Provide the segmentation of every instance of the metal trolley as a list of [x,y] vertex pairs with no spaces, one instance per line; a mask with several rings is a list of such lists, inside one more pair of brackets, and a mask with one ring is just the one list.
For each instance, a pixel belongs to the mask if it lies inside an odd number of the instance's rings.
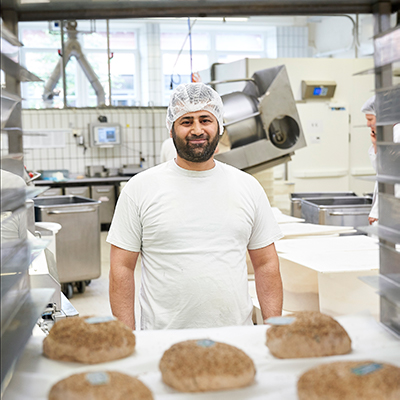
[[99,211],[100,201],[78,196],[68,195],[64,196],[44,197],[34,199],[35,211],[35,220],[38,222],[57,222],[63,227],[56,236],[57,262],[57,267],[59,278],[63,293],[69,298],[73,297],[74,287],[81,293],[85,292],[86,285],[90,284],[91,280],[99,277],[101,273],[100,230],[100,222]]

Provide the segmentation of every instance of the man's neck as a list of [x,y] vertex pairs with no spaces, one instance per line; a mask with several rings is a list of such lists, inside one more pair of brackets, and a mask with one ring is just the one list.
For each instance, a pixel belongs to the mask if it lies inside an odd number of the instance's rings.
[[175,159],[176,164],[180,167],[187,170],[200,171],[204,171],[209,170],[214,168],[215,164],[213,157],[212,156],[209,160],[200,163],[192,162],[186,160],[177,155]]

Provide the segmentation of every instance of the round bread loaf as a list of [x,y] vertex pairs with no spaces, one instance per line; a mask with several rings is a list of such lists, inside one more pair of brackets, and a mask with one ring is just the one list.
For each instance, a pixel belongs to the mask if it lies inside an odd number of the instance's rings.
[[106,371],[108,372],[103,372],[81,373],[73,375],[56,383],[51,389],[49,395],[49,400],[88,400],[92,399],[101,400],[154,400],[151,391],[139,380],[131,376],[117,372]]
[[[266,344],[273,355],[278,358],[295,358],[318,357],[345,354],[351,352],[351,339],[343,327],[335,320],[329,316],[318,312],[304,311],[277,318],[278,322],[267,330],[267,339]],[[284,322],[290,322],[289,324],[279,325],[279,318]]]
[[247,386],[251,384],[254,380],[256,370],[253,361],[241,350],[233,346],[223,343],[217,342],[207,339],[201,339],[199,340],[190,340],[178,343],[174,345],[166,351],[161,359],[159,366],[162,374],[162,378],[165,383],[175,389],[182,392],[195,392],[212,391],[233,389]]
[[400,399],[400,368],[393,365],[371,361],[349,361],[347,362],[337,362],[321,365],[306,372],[300,377],[297,386],[299,400],[353,400],[357,399],[368,400],[396,400]]
[[79,362],[91,364],[105,362],[126,357],[133,353],[135,346],[135,337],[132,331],[123,323],[115,319],[99,317],[74,317],[61,320],[54,324],[49,334],[43,341],[43,354],[49,358],[56,360],[65,361]]

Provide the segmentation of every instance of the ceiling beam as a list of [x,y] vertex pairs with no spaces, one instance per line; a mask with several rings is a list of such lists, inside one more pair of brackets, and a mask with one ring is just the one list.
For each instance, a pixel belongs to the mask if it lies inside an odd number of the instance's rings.
[[[13,8],[17,13],[19,21],[44,21],[48,20],[113,19],[162,17],[227,17],[240,16],[327,15],[357,13],[372,14],[375,1],[371,0],[347,1],[312,1],[296,1],[292,0],[280,1],[211,1],[168,1],[168,5],[163,1],[76,1],[72,0],[64,1],[53,1],[46,3],[22,4],[16,0],[2,0],[2,10]],[[400,0],[391,0],[392,12],[398,11],[400,7]]]

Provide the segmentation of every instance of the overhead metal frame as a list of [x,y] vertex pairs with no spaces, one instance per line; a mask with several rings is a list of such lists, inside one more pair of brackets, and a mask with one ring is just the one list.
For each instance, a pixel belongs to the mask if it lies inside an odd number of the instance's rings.
[[[112,19],[135,18],[164,17],[224,17],[250,15],[248,16],[317,15],[350,14],[373,14],[379,0],[310,0],[306,1],[300,0],[287,0],[283,1],[271,0],[249,0],[245,1],[239,0],[192,0],[180,1],[174,0],[170,1],[154,0],[149,1],[137,0],[106,0],[100,1],[54,0],[38,3],[23,3],[19,0],[2,0],[2,10],[12,10],[17,13],[19,21],[34,21],[70,19]],[[400,10],[400,0],[389,0],[390,12],[394,13]]]

